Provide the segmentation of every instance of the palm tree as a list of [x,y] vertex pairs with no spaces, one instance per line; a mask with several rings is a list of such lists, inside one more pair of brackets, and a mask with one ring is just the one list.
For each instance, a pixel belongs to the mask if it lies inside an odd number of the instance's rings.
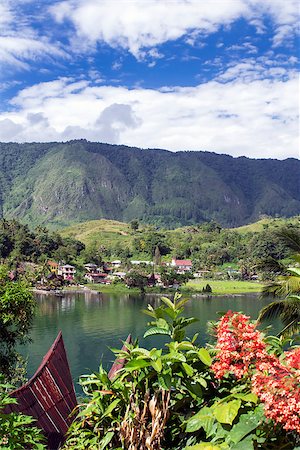
[[[277,278],[276,282],[266,285],[263,289],[262,296],[272,295],[281,298],[281,300],[274,301],[262,309],[259,314],[258,321],[259,322],[279,317],[283,323],[284,327],[279,334],[279,336],[290,336],[300,331],[300,267],[289,267],[284,270],[286,274]],[[296,252],[292,257],[296,264],[300,262],[300,230],[297,230],[285,227],[276,232],[276,234],[286,245],[290,250]]]

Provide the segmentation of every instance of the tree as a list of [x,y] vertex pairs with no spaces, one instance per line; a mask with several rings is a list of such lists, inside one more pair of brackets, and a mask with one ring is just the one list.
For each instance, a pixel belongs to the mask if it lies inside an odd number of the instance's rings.
[[161,254],[158,246],[156,246],[154,256],[154,264],[158,266],[161,264]]
[[0,373],[0,449],[15,450],[29,449],[36,450],[46,450],[46,447],[42,443],[45,439],[40,429],[33,425],[35,420],[31,417],[17,412],[3,413],[3,411],[8,405],[17,403],[17,400],[9,395],[7,391],[13,387],[3,383],[3,375]]
[[[300,267],[289,267],[285,269],[285,274],[277,278],[275,282],[269,284],[263,289],[262,296],[273,295],[274,297],[285,298],[282,300],[276,301],[271,303],[262,309],[259,314],[258,321],[262,321],[280,317],[284,326],[283,330],[278,335],[287,336],[292,335],[300,330]],[[300,261],[300,230],[296,230],[287,228],[283,228],[275,233],[281,241],[292,251],[298,252],[292,256],[296,263]]]
[[12,380],[16,375],[15,371],[16,365],[20,357],[16,349],[17,346],[24,343],[29,340],[28,334],[32,324],[36,304],[33,297],[26,284],[22,281],[10,282],[9,275],[6,267],[2,265],[0,268],[0,340],[1,344],[0,349],[0,370],[8,381]]
[[139,227],[139,221],[137,219],[133,219],[130,223],[130,226],[133,231],[137,231]]
[[135,270],[133,270],[128,273],[127,274],[125,278],[125,282],[128,287],[135,287],[140,289],[143,293],[148,283],[148,279],[147,276],[143,273],[139,272]]

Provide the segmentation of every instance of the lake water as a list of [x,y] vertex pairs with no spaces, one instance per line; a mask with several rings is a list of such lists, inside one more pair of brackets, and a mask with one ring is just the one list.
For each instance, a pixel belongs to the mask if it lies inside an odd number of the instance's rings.
[[[80,392],[77,382],[80,375],[97,370],[101,360],[104,368],[109,368],[114,358],[109,348],[114,347],[120,348],[129,333],[134,337],[140,338],[140,344],[147,347],[159,345],[160,337],[142,338],[148,322],[150,318],[141,312],[149,303],[153,306],[160,304],[159,296],[145,296],[128,294],[124,295],[108,295],[92,293],[84,294],[68,294],[63,297],[48,295],[37,295],[38,309],[31,334],[32,342],[22,349],[22,354],[28,357],[28,377],[32,376],[60,330],[62,331],[71,370],[76,390]],[[241,311],[255,319],[260,309],[271,301],[266,299],[262,300],[253,294],[230,297],[199,297],[191,298],[186,307],[185,316],[194,316],[200,320],[188,328],[190,337],[198,331],[199,339],[203,345],[207,340],[207,321],[218,319],[218,312],[230,310]],[[279,324],[274,324],[274,332],[278,331]]]

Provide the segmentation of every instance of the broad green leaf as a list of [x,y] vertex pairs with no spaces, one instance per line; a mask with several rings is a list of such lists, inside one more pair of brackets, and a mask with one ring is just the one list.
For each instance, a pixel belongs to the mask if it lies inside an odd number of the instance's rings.
[[239,419],[239,422],[233,426],[230,432],[230,438],[232,442],[236,444],[242,440],[246,436],[251,432],[257,428],[263,419],[264,415],[263,408],[260,406],[254,409],[254,411],[250,411],[246,414],[242,414]]
[[126,364],[125,369],[130,370],[135,370],[139,369],[144,368],[150,365],[150,362],[142,359],[138,360],[136,359],[130,361]]
[[162,360],[160,359],[156,359],[158,360],[151,361],[151,364],[154,369],[158,372],[161,372],[162,368]]
[[170,308],[174,310],[175,307],[173,303],[169,298],[165,297],[161,297],[161,300]]
[[200,398],[202,398],[203,394],[202,388],[200,384],[198,382],[193,384],[188,381],[186,381],[183,383],[187,386],[186,387],[192,396]]
[[179,343],[178,344],[177,346],[178,350],[190,350],[194,349],[194,348],[193,344],[189,341],[183,341]]
[[170,331],[164,328],[155,327],[151,327],[153,328],[150,328],[145,332],[143,337],[145,338],[149,336],[158,335],[171,335]]
[[206,433],[212,426],[213,425],[215,420],[211,410],[207,407],[203,407],[199,412],[190,418],[188,420],[186,426],[186,432],[193,432],[197,431],[201,428],[203,428]]
[[229,424],[231,425],[233,421],[237,415],[240,407],[241,405],[241,400],[237,399],[235,400],[230,401],[227,403],[220,403],[214,406],[213,409],[213,413],[215,417],[220,423]]
[[212,364],[212,358],[210,356],[209,352],[205,348],[201,348],[198,352],[199,359],[206,365],[209,366]]
[[239,399],[240,399],[246,402],[250,402],[256,404],[257,404],[258,400],[258,398],[256,394],[252,393],[242,394],[243,393],[239,394],[233,394],[233,397]]
[[188,364],[184,362],[183,361],[182,365],[187,375],[191,377],[192,375],[193,377],[194,371],[193,367]]
[[249,436],[246,438],[234,445],[231,445],[230,448],[232,450],[254,450],[254,446],[252,436]]
[[137,348],[136,348],[132,350],[131,350],[130,354],[133,355],[142,355],[148,357],[150,357],[150,354],[149,350],[139,347]]
[[163,356],[163,359],[169,360],[173,361],[186,362],[186,358],[185,358],[184,354],[177,352],[171,352]]
[[160,386],[165,390],[169,390],[172,386],[172,379],[170,374],[168,373],[158,374],[158,381]]

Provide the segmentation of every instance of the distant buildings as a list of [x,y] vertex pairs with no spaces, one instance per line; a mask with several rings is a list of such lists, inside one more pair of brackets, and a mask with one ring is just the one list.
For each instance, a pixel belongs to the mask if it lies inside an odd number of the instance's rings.
[[183,273],[190,272],[192,271],[192,267],[193,265],[191,260],[182,260],[174,258],[172,258],[171,265],[177,272],[178,273]]

